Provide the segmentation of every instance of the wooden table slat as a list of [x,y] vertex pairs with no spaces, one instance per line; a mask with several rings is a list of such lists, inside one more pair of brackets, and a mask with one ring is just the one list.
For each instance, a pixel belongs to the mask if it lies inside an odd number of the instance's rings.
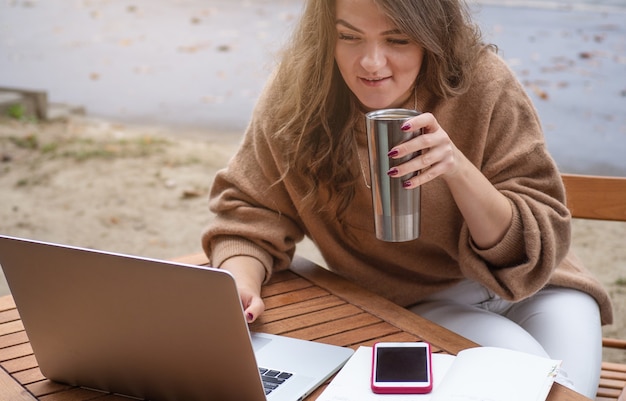
[[329,322],[335,322],[358,315],[363,314],[361,310],[349,304],[343,304],[334,307],[298,315],[271,322],[265,321],[263,314],[257,324],[250,326],[253,331],[262,325],[263,330],[270,332],[287,332],[310,327]]
[[22,322],[20,321],[22,320],[13,320],[8,322],[0,324],[0,336],[15,333],[22,331],[24,331],[24,327]]
[[351,316],[328,322],[323,322],[317,325],[289,331],[281,331],[277,334],[283,334],[302,339],[313,341],[336,334],[353,330],[358,328],[368,326],[380,322],[378,318],[369,314],[363,313],[357,315]]
[[29,341],[25,331],[20,331],[4,335],[0,335],[0,349],[21,344],[28,343]]
[[[421,341],[421,339],[409,333],[403,332],[397,332],[389,335],[377,336],[377,338],[359,344],[357,345],[364,346],[369,346],[369,347],[373,346],[375,342],[412,342]],[[433,352],[437,352],[441,350],[439,350],[433,346],[432,348]]]
[[8,361],[9,360],[27,355],[33,354],[32,348],[28,342],[24,344],[20,344],[0,349],[0,362]]
[[272,285],[267,285],[262,288],[262,294],[263,298],[271,297],[272,295],[281,294],[285,294],[307,288],[313,287],[313,284],[311,282],[300,277],[298,277],[293,279],[276,282],[272,282]]
[[389,335],[402,333],[398,329],[398,328],[384,321],[380,321],[376,323],[359,327],[329,335],[323,337],[315,338],[315,341],[354,348],[359,345],[371,345],[380,338],[389,336]]
[[32,401],[37,400],[25,389],[8,373],[2,369],[0,369],[0,401]]
[[66,394],[67,390],[68,391],[74,388],[73,387],[65,384],[51,381],[46,379],[39,382],[33,383],[26,386],[27,389],[39,399],[40,399],[44,396],[57,393],[62,394]]
[[9,296],[10,297],[0,297],[0,312],[3,312],[9,310],[16,310],[16,306],[13,298]]
[[71,388],[62,393],[53,393],[49,394],[39,397],[41,401],[84,401],[93,400],[102,397],[105,393],[94,390],[87,389],[83,388]]
[[0,313],[0,324],[13,321],[17,321],[21,319],[17,310],[18,309],[9,309],[1,312]]
[[293,304],[283,306],[279,308],[275,307],[265,311],[261,318],[263,322],[267,323],[295,316],[331,308],[340,305],[346,305],[346,302],[334,296],[328,295]]
[[0,364],[0,366],[8,372],[12,374],[17,372],[35,367],[38,367],[38,363],[33,353],[5,361]]
[[47,379],[43,375],[38,367],[34,367],[29,369],[28,369],[12,374],[13,378],[23,385],[25,385]]
[[264,302],[267,310],[284,306],[298,303],[317,298],[328,296],[328,292],[318,287],[308,287],[300,291],[274,295],[264,299]]

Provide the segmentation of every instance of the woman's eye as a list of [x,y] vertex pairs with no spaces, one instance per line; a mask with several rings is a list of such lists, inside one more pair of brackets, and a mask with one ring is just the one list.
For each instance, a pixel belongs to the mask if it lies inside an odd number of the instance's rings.
[[395,45],[407,45],[411,42],[410,41],[409,39],[401,39],[395,38],[392,38],[388,39],[388,42]]
[[340,40],[351,41],[358,39],[354,36],[349,34],[343,33],[339,33],[338,37]]

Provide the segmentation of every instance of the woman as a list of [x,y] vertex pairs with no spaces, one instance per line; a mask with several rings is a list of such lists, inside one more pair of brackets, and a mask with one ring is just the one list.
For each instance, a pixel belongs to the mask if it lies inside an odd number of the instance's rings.
[[[597,281],[569,255],[570,216],[564,202],[564,190],[556,165],[547,151],[536,112],[519,83],[491,47],[484,45],[461,0],[309,0],[289,46],[259,101],[239,151],[213,183],[211,209],[217,216],[203,237],[203,245],[214,266],[229,270],[235,276],[248,322],[254,321],[265,309],[259,291],[272,272],[287,268],[299,242],[306,234],[316,243],[331,270],[480,344],[507,347],[564,360],[563,369],[570,377],[558,379],[590,397],[596,392],[601,356],[601,324],[612,320],[609,298]],[[419,240],[392,244],[375,239],[364,116],[368,110],[403,107],[425,112],[404,124],[404,130],[425,133],[390,150],[389,157],[396,158],[421,150],[422,154],[387,172],[391,177],[422,172],[402,185],[422,188],[422,226]]]

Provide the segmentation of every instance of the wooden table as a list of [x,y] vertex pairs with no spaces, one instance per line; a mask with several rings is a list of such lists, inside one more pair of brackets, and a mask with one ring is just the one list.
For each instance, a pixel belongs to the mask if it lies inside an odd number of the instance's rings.
[[[262,289],[267,311],[251,326],[251,330],[284,335],[354,348],[364,345],[371,346],[376,341],[410,341],[423,340],[431,343],[434,351],[455,354],[461,350],[475,345],[470,341],[408,311],[345,280],[305,259],[296,258],[290,270],[274,275],[271,282]],[[123,397],[72,387],[45,379],[39,369],[11,296],[0,297],[0,386],[0,401],[11,400],[75,401],[97,399],[102,401],[129,400]],[[581,401],[589,399],[555,383],[548,397],[549,401]],[[325,387],[321,387],[306,400],[315,400]],[[198,262],[186,258],[185,262]]]

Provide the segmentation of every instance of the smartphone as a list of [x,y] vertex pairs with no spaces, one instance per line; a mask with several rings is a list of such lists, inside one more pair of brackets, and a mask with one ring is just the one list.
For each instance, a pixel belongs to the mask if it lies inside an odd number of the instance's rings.
[[430,344],[423,342],[379,342],[374,345],[372,359],[371,386],[373,392],[381,394],[422,394],[431,392],[433,384],[432,375],[431,352]]

